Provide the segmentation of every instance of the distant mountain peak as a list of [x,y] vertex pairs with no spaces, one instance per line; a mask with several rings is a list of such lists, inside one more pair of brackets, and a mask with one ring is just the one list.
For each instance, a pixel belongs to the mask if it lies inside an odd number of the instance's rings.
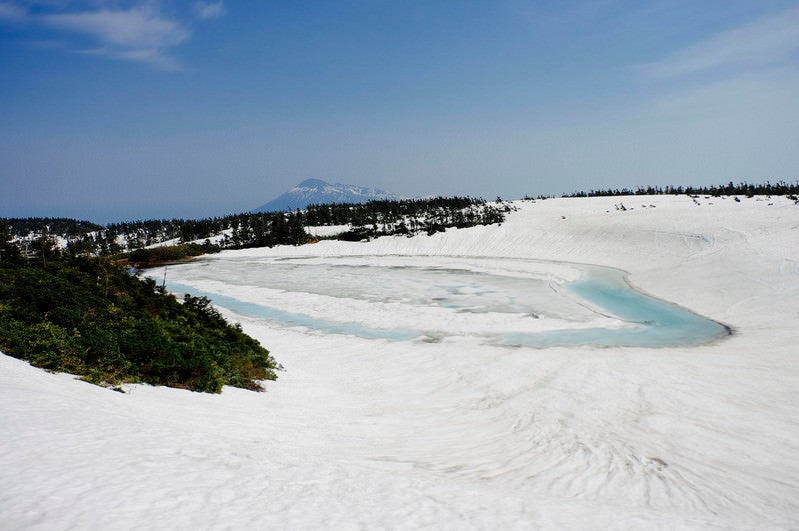
[[263,212],[292,211],[299,209],[303,209],[312,204],[351,203],[363,203],[373,200],[397,200],[401,197],[382,190],[355,185],[339,183],[332,184],[319,179],[311,178],[303,181],[287,192],[267,203],[253,210],[254,213]]
[[329,183],[319,179],[311,178],[305,180],[298,184],[295,188],[312,188],[329,186]]

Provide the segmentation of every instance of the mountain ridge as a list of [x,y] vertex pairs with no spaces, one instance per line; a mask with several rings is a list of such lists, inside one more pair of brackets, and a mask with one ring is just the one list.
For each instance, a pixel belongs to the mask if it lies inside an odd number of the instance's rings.
[[356,185],[340,183],[329,183],[320,179],[310,178],[301,182],[290,190],[270,201],[252,210],[251,213],[258,213],[301,210],[312,204],[349,203],[363,203],[374,200],[395,200],[402,199],[401,197],[383,190]]

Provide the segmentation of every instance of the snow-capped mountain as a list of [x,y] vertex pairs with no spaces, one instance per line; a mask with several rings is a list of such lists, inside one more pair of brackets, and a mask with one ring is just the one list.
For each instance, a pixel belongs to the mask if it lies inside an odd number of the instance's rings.
[[263,212],[290,211],[304,208],[312,204],[351,203],[364,203],[372,200],[385,199],[392,200],[401,199],[399,196],[377,189],[339,183],[331,184],[318,179],[309,179],[302,182],[287,192],[267,203],[253,210],[254,213]]

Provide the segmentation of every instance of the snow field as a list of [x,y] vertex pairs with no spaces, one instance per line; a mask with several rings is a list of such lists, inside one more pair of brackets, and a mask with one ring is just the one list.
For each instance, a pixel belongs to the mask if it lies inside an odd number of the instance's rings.
[[[355,264],[415,265],[489,257],[486,266],[513,270],[521,259],[598,264],[625,269],[635,287],[733,327],[735,334],[724,340],[692,348],[512,348],[482,344],[466,334],[438,343],[373,340],[309,332],[221,310],[267,346],[287,370],[261,394],[227,388],[218,396],[169,389],[130,385],[122,395],[60,375],[48,374],[9,357],[0,357],[0,441],[0,529],[121,528],[318,528],[556,529],[795,528],[799,523],[799,395],[795,323],[799,317],[799,207],[780,197],[767,201],[719,199],[696,206],[689,197],[657,197],[560,199],[522,203],[503,225],[449,231],[429,237],[382,239],[366,244],[327,241],[311,246],[227,252],[201,259],[215,290],[243,298],[247,289],[212,273],[242,259],[306,258],[322,262],[344,255]],[[317,298],[303,302],[285,294],[290,304],[318,304],[330,312],[331,299]],[[573,269],[552,265],[555,278],[572,280]],[[621,199],[630,211],[615,210]],[[342,308],[360,315],[364,308]]]

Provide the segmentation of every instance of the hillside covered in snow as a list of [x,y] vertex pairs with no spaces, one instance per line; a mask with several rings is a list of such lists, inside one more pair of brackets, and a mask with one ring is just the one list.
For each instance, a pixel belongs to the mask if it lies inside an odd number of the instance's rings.
[[[121,394],[0,355],[0,468],[2,525],[12,529],[118,528],[215,528],[350,529],[354,528],[519,529],[711,529],[796,528],[799,524],[799,361],[796,355],[799,283],[799,206],[787,197],[639,196],[519,200],[501,224],[449,229],[427,236],[382,236],[368,242],[324,241],[311,245],[229,250],[169,268],[168,289],[209,293],[220,312],[266,346],[286,370],[261,393],[227,387],[218,395],[130,384]],[[690,344],[655,346],[598,345],[594,340],[540,348],[507,338],[573,330],[615,331],[648,327],[580,296],[569,287],[603,271],[617,272],[630,289],[725,327],[732,332]]]

